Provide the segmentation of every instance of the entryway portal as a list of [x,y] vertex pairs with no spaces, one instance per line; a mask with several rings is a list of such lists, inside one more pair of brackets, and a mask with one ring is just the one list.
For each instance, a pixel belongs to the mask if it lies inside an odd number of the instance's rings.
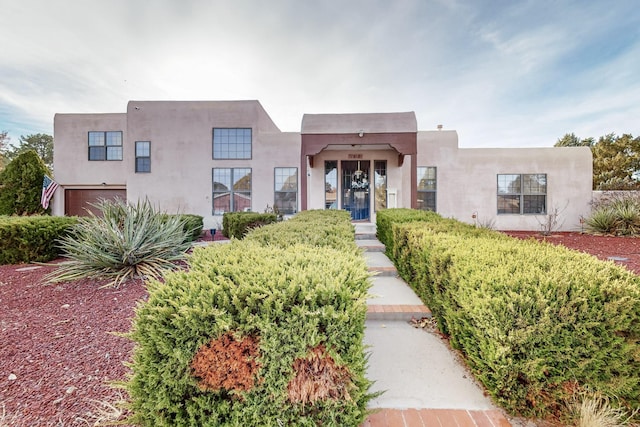
[[370,161],[341,161],[342,177],[342,208],[350,212],[352,220],[369,220],[370,216]]

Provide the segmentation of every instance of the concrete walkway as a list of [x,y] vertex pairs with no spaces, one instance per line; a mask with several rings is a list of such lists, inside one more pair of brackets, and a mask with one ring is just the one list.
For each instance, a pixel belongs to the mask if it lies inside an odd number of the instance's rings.
[[430,312],[407,284],[398,277],[395,267],[384,253],[384,247],[375,237],[375,223],[356,223],[356,243],[362,248],[370,270],[375,273],[368,306],[365,335],[365,344],[371,349],[367,377],[375,382],[371,391],[385,391],[382,395],[370,402],[369,407],[376,412],[368,418],[362,427],[388,427],[469,426],[507,427],[511,425],[502,413],[484,394],[464,365],[437,334],[413,326],[411,321],[432,317]]

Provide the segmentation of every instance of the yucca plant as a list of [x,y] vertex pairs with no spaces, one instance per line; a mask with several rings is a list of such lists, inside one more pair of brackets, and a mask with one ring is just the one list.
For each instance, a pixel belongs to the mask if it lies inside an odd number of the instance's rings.
[[119,286],[128,279],[138,277],[160,278],[163,272],[176,268],[177,262],[185,259],[186,252],[190,247],[189,230],[185,230],[184,219],[177,215],[163,215],[156,211],[148,200],[131,205],[119,200],[113,201],[103,200],[93,205],[100,213],[81,218],[68,236],[59,241],[59,246],[67,260],[60,263],[58,268],[47,277],[53,282],[74,280],[84,278],[104,278],[111,279],[107,286]]
[[596,234],[610,234],[615,233],[618,225],[618,217],[614,209],[608,206],[607,206],[596,209],[586,220],[586,224],[588,232]]
[[616,214],[618,221],[618,234],[627,235],[636,235],[640,230],[640,205],[637,200],[629,198],[612,203],[612,207]]

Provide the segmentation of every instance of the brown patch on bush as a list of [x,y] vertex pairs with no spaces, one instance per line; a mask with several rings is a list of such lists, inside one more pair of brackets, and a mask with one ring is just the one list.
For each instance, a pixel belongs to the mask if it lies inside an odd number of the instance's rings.
[[322,344],[311,350],[305,358],[296,359],[293,365],[295,376],[289,383],[287,387],[288,393],[288,400],[293,403],[313,403],[319,400],[330,399],[352,400],[349,392],[354,386],[351,380],[351,375],[346,367],[337,366],[332,357],[326,353],[326,349]]
[[213,339],[199,348],[191,363],[192,375],[199,380],[199,389],[206,391],[219,391],[223,389],[230,391],[247,391],[253,388],[260,365],[256,360],[259,353],[259,338],[248,336],[238,342],[230,332],[217,339]]

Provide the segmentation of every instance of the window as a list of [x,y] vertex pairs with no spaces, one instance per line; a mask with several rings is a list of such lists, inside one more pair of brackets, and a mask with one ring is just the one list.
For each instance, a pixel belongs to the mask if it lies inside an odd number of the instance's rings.
[[151,173],[150,145],[150,141],[135,141],[135,173]]
[[232,212],[247,211],[251,209],[251,181],[252,177],[251,168],[213,168],[212,172],[213,178],[213,215],[221,215],[226,212]]
[[374,206],[376,211],[387,208],[387,188],[386,161],[374,161],[374,177],[375,191],[374,196],[375,200]]
[[252,128],[213,128],[213,159],[251,159],[252,145]]
[[497,177],[497,204],[498,214],[546,214],[547,174],[499,174]]
[[278,167],[274,169],[275,181],[274,207],[279,212],[283,214],[294,214],[297,210],[297,191],[298,187],[297,168],[293,167]]
[[418,199],[417,203],[418,209],[436,211],[437,177],[437,171],[436,167],[417,167],[417,193]]
[[122,135],[122,131],[109,131],[103,132],[91,131],[88,135],[88,143],[89,147],[88,158],[91,161],[118,160],[122,160],[122,143],[123,139]]
[[337,209],[337,169],[338,161],[325,161],[325,209]]

